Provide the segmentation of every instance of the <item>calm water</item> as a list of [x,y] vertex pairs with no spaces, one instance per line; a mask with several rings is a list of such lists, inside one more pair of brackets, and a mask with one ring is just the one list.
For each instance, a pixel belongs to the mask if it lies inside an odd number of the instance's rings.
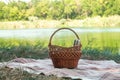
[[[22,29],[20,30],[0,30],[0,38],[33,38],[38,37],[42,38],[43,37],[47,37],[51,36],[51,34],[57,29]],[[106,32],[111,33],[116,33],[120,34],[120,28],[112,28],[98,29],[85,29],[73,28],[74,31],[79,34],[90,33],[88,34],[92,33],[97,34],[95,33],[99,34],[97,33],[101,34]],[[60,35],[63,34],[64,35],[65,34],[69,34],[70,32],[65,31],[67,30],[63,30],[59,33],[56,33]]]

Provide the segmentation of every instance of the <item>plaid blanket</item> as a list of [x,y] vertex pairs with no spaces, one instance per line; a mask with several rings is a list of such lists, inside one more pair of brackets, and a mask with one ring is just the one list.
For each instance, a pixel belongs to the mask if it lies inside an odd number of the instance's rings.
[[120,80],[120,64],[117,63],[112,60],[106,60],[102,61],[104,60],[99,61],[91,60],[80,59],[78,64],[77,68],[73,69],[62,68],[58,69],[60,68],[54,68],[53,64],[52,63],[51,59],[39,59],[37,60],[33,59],[21,58],[17,58],[10,61],[6,62],[2,62],[1,61],[0,66],[4,66],[4,65],[10,68],[19,68],[29,72],[29,73],[33,73],[37,74],[44,73],[46,75],[51,75],[51,74],[55,75],[59,77],[70,77],[74,79],[78,79],[77,78],[84,80]]

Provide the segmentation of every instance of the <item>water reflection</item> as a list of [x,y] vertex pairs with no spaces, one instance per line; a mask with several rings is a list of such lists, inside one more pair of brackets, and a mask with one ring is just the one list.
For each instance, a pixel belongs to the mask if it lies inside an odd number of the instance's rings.
[[[53,29],[49,28],[51,29],[29,29],[15,30],[0,30],[0,37],[3,38],[8,38],[12,37],[19,38],[25,38],[32,37],[30,38],[38,37],[42,37],[40,38],[44,37],[48,37],[52,35],[51,34],[57,29]],[[94,32],[95,33],[110,32],[120,32],[120,28],[110,28],[98,29],[94,28],[96,29],[92,28],[94,29],[86,29],[76,28],[72,28],[75,32],[80,33],[90,33],[88,32],[93,33]],[[64,30],[60,31],[63,33],[58,33],[59,35],[64,34],[66,34],[66,30]],[[68,32],[67,32],[68,34],[70,33]]]

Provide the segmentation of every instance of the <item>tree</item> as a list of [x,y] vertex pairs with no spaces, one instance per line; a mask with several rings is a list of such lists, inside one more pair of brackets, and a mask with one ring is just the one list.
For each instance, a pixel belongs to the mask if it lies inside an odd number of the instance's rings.
[[53,19],[61,19],[64,12],[64,6],[63,8],[64,4],[63,6],[62,1],[58,0],[54,1],[50,1],[50,5],[48,14],[48,18]]
[[0,20],[27,20],[29,16],[32,16],[37,17],[41,19],[63,19],[61,18],[69,19],[67,18],[74,19],[83,19],[87,17],[100,16],[118,15],[120,15],[120,0],[31,0],[31,2],[27,3],[20,0],[8,0],[8,3],[3,3],[5,2],[0,1]]
[[64,14],[66,18],[72,18],[72,16],[75,16],[71,14],[77,9],[77,6],[74,0],[62,0],[64,5]]
[[120,15],[120,0],[110,0],[105,2],[106,4],[105,3],[106,9],[104,15],[106,16],[111,15],[115,15],[116,14]]
[[35,16],[36,16],[40,18],[42,18],[46,19],[48,15],[49,7],[49,0],[41,0],[35,8],[35,13],[36,11]]
[[0,2],[0,18],[1,20],[4,19],[3,14],[4,16],[4,11],[2,9],[5,5],[5,3],[4,2]]
[[32,4],[35,6],[42,0],[31,0]]
[[5,20],[9,20],[9,17],[10,9],[7,5],[3,7],[2,10],[4,14],[3,13],[3,17]]
[[19,12],[18,7],[14,6],[16,7],[10,8],[9,18],[10,16],[9,20],[18,20],[19,14]]

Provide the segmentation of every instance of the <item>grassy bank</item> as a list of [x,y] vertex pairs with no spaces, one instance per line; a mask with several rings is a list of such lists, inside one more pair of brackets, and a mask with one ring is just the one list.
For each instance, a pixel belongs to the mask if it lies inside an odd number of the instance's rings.
[[107,28],[105,27],[111,28],[120,27],[120,16],[116,15],[113,16],[105,17],[96,16],[98,17],[87,18],[82,20],[73,20],[69,19],[65,20],[67,19],[55,20],[39,20],[23,21],[14,21],[4,22],[0,22],[0,29],[21,29],[36,28],[51,28],[66,27],[79,27],[77,28],[81,27],[85,27],[89,28],[87,27],[93,28],[91,27],[96,28]]
[[[48,42],[43,39],[44,40],[40,39],[42,40],[36,39],[30,40],[24,39],[26,40],[22,39],[0,39],[0,61],[8,61],[17,57],[32,58],[37,59],[48,58],[48,46],[47,48]],[[91,46],[91,42],[89,42],[88,45],[82,47],[82,58],[86,59],[101,60],[106,60],[104,59],[111,60],[115,60],[116,62],[120,62],[119,47],[101,47],[103,48],[97,47],[93,47]],[[61,43],[63,44],[60,45],[68,46],[68,44]],[[84,45],[83,43],[82,45]],[[57,45],[57,42],[56,43]]]
[[31,40],[17,39],[0,39],[0,45],[1,43],[0,48],[0,61],[7,61],[14,58],[19,57],[33,58],[38,59],[43,58],[47,58],[48,56],[48,51],[47,47],[44,47],[44,43],[41,43],[44,41],[35,40]]
[[39,74],[32,74],[25,71],[23,71],[20,69],[13,69],[6,67],[2,67],[4,68],[0,68],[0,80],[72,80],[70,78],[68,79],[63,78],[54,76],[54,75],[45,76],[43,73]]

